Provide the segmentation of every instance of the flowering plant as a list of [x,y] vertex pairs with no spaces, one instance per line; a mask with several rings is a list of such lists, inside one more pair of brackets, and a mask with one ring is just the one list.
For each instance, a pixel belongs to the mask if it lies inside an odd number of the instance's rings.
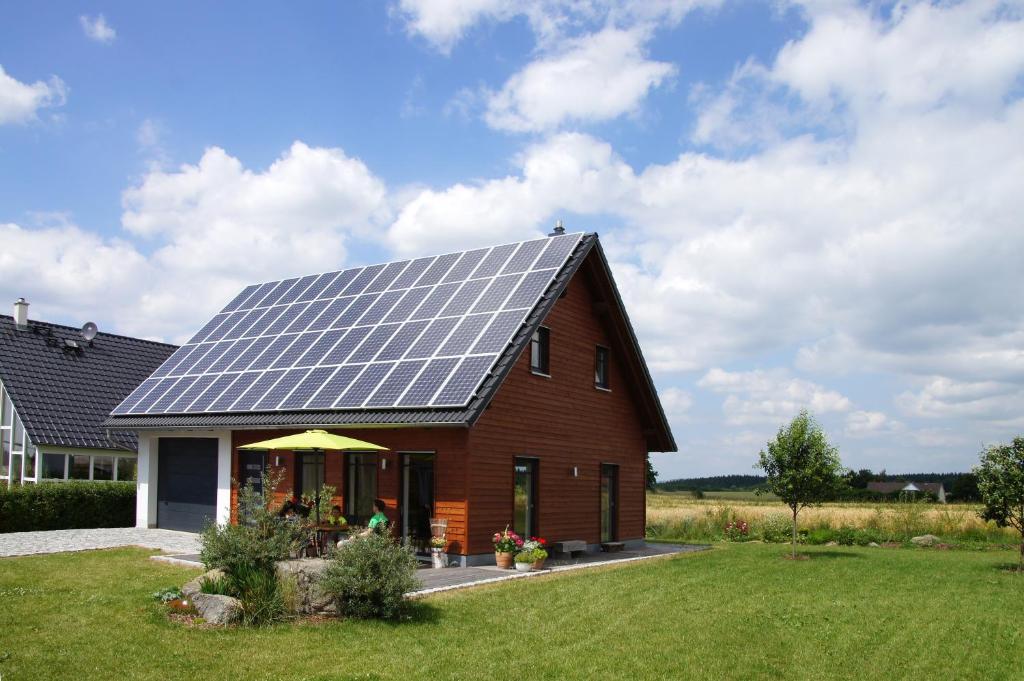
[[518,552],[515,556],[515,563],[532,563],[540,559],[539,554],[537,556],[538,550],[534,549],[535,550],[525,550]]
[[445,548],[446,542],[446,538],[443,536],[436,536],[431,538],[430,543],[431,547],[441,549]]
[[547,542],[544,538],[532,537],[530,539],[523,542],[519,554],[528,553],[534,556],[533,560],[539,560],[546,559],[548,555],[546,548]]
[[749,526],[745,521],[739,520],[729,521],[725,526],[724,533],[726,540],[731,541],[739,541],[747,538],[749,534]]
[[521,537],[511,530],[506,526],[505,530],[494,534],[492,540],[495,551],[499,553],[507,553],[517,551],[523,547],[524,541]]

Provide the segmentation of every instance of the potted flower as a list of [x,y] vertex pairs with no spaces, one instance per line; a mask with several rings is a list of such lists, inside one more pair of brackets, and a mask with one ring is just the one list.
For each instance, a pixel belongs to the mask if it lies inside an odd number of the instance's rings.
[[524,540],[506,526],[505,530],[494,534],[492,538],[492,542],[495,550],[496,563],[499,568],[508,569],[512,568],[514,553],[523,547]]
[[529,572],[534,569],[533,565],[537,558],[535,549],[521,550],[515,556],[515,569],[519,572]]
[[432,568],[446,568],[448,563],[447,556],[445,551],[446,543],[446,538],[442,536],[431,537],[430,543],[431,547]]
[[530,540],[524,543],[524,549],[529,548],[534,552],[535,560],[533,564],[533,570],[542,570],[544,562],[548,556],[547,543],[545,539],[537,537],[531,537]]

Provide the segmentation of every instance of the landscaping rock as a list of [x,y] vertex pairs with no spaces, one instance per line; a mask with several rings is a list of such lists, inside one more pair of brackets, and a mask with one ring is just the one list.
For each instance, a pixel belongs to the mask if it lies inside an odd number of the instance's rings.
[[871,542],[867,545],[870,547],[880,547],[880,545],[876,542]]
[[940,538],[934,535],[928,534],[914,537],[909,541],[913,544],[920,546],[931,546],[940,541]]
[[184,598],[191,598],[196,594],[201,593],[201,582],[205,579],[213,580],[222,578],[224,575],[223,570],[215,569],[207,572],[182,585],[181,592]]
[[190,599],[192,604],[198,612],[208,623],[216,625],[227,625],[236,622],[241,614],[241,604],[239,600],[229,596],[213,594],[205,594],[200,592],[194,594]]
[[337,604],[320,589],[319,582],[329,563],[326,559],[306,558],[279,562],[276,567],[278,578],[281,582],[286,601],[291,611],[298,615],[314,615],[337,616]]
[[833,547],[839,545],[838,542],[834,541],[830,541],[825,544],[825,546]]

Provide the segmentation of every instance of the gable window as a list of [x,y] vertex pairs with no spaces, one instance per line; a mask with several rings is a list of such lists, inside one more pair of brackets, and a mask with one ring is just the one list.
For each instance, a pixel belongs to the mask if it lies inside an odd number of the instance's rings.
[[595,386],[604,389],[609,389],[609,349],[601,346],[597,346],[595,360]]
[[549,339],[550,333],[548,328],[542,326],[535,331],[531,340],[530,369],[535,373],[546,375],[550,375],[549,356]]

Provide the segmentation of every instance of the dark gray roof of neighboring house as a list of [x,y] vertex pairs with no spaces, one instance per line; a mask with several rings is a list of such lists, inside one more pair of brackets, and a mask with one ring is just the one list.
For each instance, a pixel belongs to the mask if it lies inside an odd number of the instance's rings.
[[[106,333],[98,333],[90,348],[77,328],[30,320],[28,329],[18,330],[11,316],[0,315],[0,379],[8,392],[32,442],[37,445],[136,450],[135,433],[115,431],[108,433],[103,424],[109,412],[175,350],[176,346]],[[64,350],[64,338],[79,342],[82,351]]]
[[615,322],[621,329],[626,352],[631,354],[631,363],[640,368],[633,372],[642,410],[650,422],[644,425],[650,451],[676,451],[676,445],[637,340],[616,287],[596,233],[589,233],[584,235],[547,290],[543,293],[518,332],[497,361],[492,371],[465,408],[400,408],[347,410],[254,412],[186,415],[166,415],[110,416],[106,422],[107,427],[123,429],[241,427],[298,427],[344,425],[355,426],[414,426],[427,425],[472,426],[480,417],[537,329],[574,276],[591,254],[589,272],[599,280],[607,294],[602,304],[614,314]]
[[897,493],[912,483],[918,490],[932,493],[938,495],[943,488],[942,483],[902,481],[896,481],[894,482],[869,482],[867,486],[867,490],[887,494]]

